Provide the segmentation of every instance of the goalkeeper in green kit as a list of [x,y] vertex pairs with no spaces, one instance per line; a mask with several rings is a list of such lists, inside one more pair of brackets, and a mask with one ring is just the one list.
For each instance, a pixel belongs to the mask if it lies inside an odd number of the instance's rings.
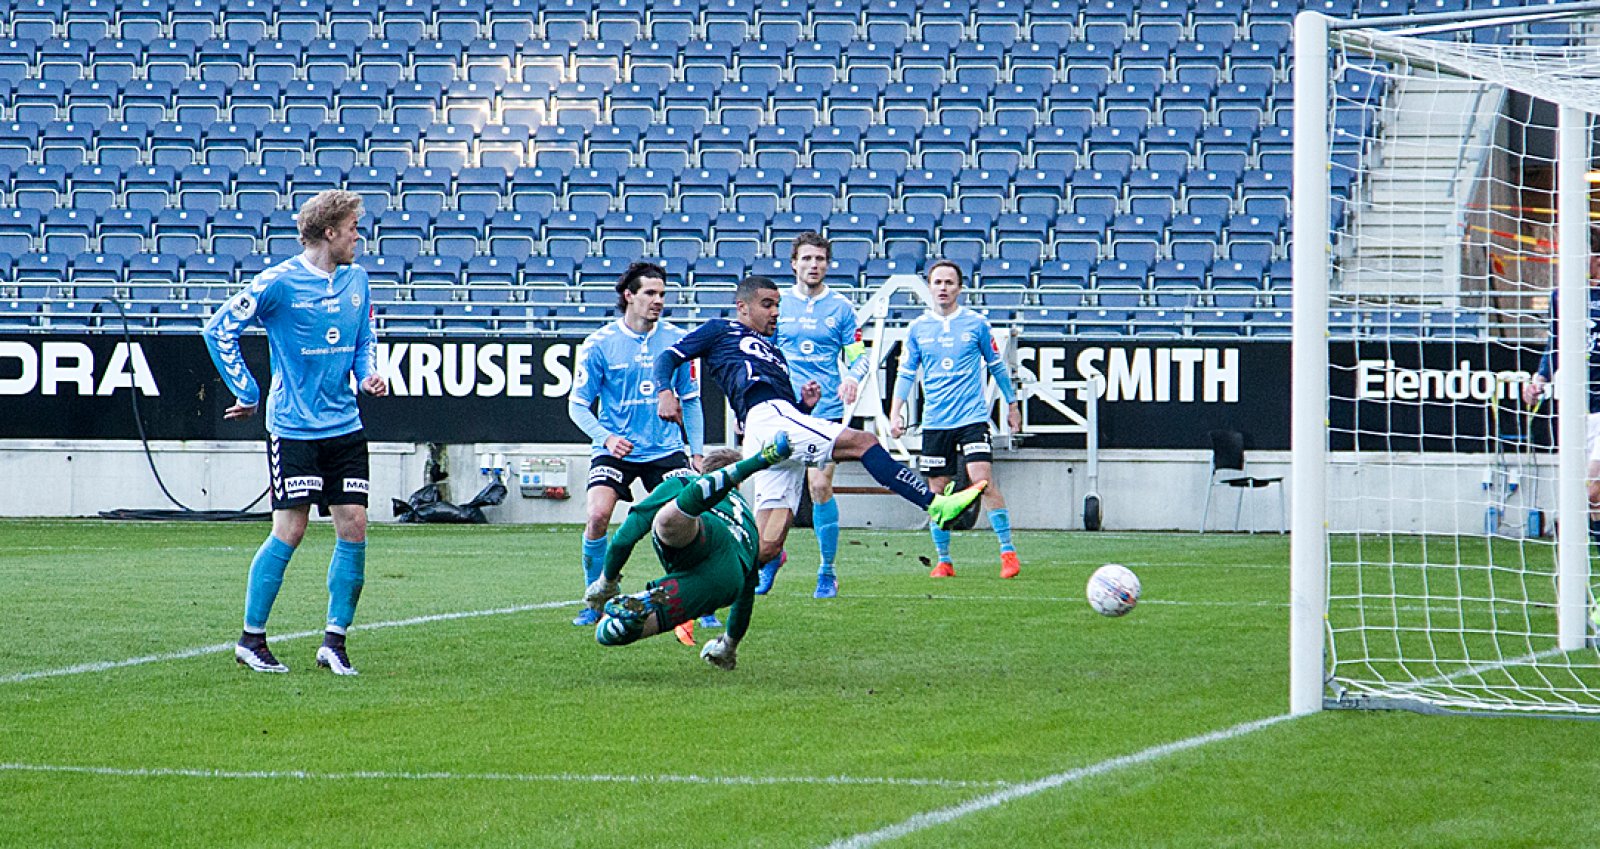
[[[596,628],[596,640],[604,646],[624,645],[671,630],[679,624],[731,604],[726,633],[706,644],[700,656],[726,671],[735,668],[737,645],[748,630],[758,572],[756,561],[759,538],[752,509],[736,489],[747,477],[787,459],[792,449],[782,431],[755,455],[740,461],[737,452],[725,449],[709,452],[704,459],[705,475],[666,479],[630,511],[608,546],[603,575],[587,588],[584,602],[605,614]],[[648,585],[643,593],[619,596],[618,581],[634,546],[648,535],[666,574]]]

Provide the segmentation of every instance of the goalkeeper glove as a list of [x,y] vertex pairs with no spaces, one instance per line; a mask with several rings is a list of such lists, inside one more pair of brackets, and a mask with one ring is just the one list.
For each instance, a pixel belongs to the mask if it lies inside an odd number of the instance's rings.
[[736,651],[737,641],[724,634],[708,642],[702,650],[701,657],[718,668],[731,671],[736,667]]
[[601,611],[607,601],[619,594],[619,585],[617,581],[610,580],[602,576],[590,584],[586,589],[583,600],[588,607],[596,611]]

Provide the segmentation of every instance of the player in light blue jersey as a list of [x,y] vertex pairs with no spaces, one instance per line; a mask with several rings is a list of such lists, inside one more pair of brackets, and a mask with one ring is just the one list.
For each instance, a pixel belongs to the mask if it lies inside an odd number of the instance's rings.
[[[586,587],[599,577],[604,565],[610,520],[619,499],[632,502],[631,485],[641,479],[649,492],[667,478],[696,474],[703,454],[703,421],[698,384],[690,363],[673,372],[672,387],[684,401],[684,429],[656,416],[656,390],[652,371],[657,356],[684,336],[686,332],[661,319],[665,303],[666,271],[657,264],[634,262],[617,281],[619,319],[590,335],[578,350],[576,374],[568,406],[569,416],[591,439],[591,461],[587,484],[587,519],[583,537],[582,560]],[[592,627],[599,619],[599,614],[585,605],[572,624]],[[701,620],[707,627],[717,624],[714,615]]]
[[262,393],[240,354],[239,339],[250,325],[265,329],[271,354],[272,381],[267,400],[268,457],[273,522],[271,534],[255,555],[249,572],[243,633],[234,651],[237,662],[257,672],[288,672],[266,644],[266,624],[290,558],[304,537],[313,502],[332,513],[337,540],[328,571],[329,607],[323,642],[315,654],[316,664],[341,675],[355,675],[344,644],[364,582],[369,470],[367,445],[351,375],[361,391],[380,397],[387,394],[387,381],[375,371],[375,340],[367,272],[354,262],[360,237],[361,197],[353,192],[329,189],[304,203],[296,220],[304,252],[260,273],[208,320],[204,335],[213,360],[237,401],[223,413],[226,420],[246,419],[257,413]]
[[[831,243],[819,233],[805,232],[794,239],[790,260],[797,283],[781,301],[777,335],[773,340],[789,364],[792,385],[797,396],[804,385],[814,380],[822,389],[821,399],[810,415],[842,424],[847,404],[853,404],[869,363],[861,340],[854,309],[848,298],[828,288],[825,279],[831,258]],[[813,524],[821,556],[814,598],[834,598],[839,588],[834,566],[839,544],[840,511],[834,498],[833,481],[837,463],[808,468],[807,478],[813,505]],[[757,593],[768,592],[782,559],[763,565]],[[847,370],[841,375],[841,359]]]
[[[934,306],[912,322],[899,367],[890,414],[892,436],[904,434],[904,405],[920,369],[924,397],[921,469],[936,492],[957,475],[959,462],[964,459],[970,480],[989,482],[981,497],[1001,546],[1001,578],[1014,578],[1021,570],[1012,540],[1009,515],[1001,490],[993,479],[988,406],[983,393],[983,373],[992,374],[1008,407],[1008,422],[1013,433],[1020,429],[1021,413],[1008,370],[1000,356],[986,318],[960,305],[962,274],[957,264],[944,259],[931,265],[927,277]],[[931,577],[955,576],[949,545],[950,533],[934,524],[930,529],[939,559]]]

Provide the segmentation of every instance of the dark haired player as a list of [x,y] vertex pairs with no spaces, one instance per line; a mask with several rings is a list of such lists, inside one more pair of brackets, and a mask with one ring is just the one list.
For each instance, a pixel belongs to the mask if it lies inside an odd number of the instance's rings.
[[[635,261],[616,283],[618,319],[591,334],[580,346],[568,408],[570,419],[591,438],[591,460],[587,483],[587,518],[583,534],[582,561],[586,587],[599,577],[604,563],[609,523],[618,500],[632,501],[632,482],[642,480],[648,492],[668,477],[694,474],[703,451],[703,423],[698,385],[690,365],[672,371],[664,384],[684,399],[683,429],[655,415],[657,386],[653,373],[655,359],[686,332],[661,319],[666,295],[666,271],[659,265]],[[598,612],[585,606],[572,623],[590,627],[599,621]],[[714,617],[704,625],[716,625]]]
[[[744,424],[744,450],[752,455],[783,432],[793,449],[790,459],[753,474],[762,564],[771,561],[782,550],[807,468],[833,461],[859,460],[877,482],[927,512],[933,525],[946,526],[980,495],[985,485],[981,482],[959,492],[933,493],[919,475],[894,459],[872,434],[808,415],[797,406],[785,357],[771,341],[777,325],[781,295],[772,279],[755,275],[742,280],[735,291],[737,320],[712,319],[663,352],[656,362],[659,417],[676,422],[682,414],[677,394],[666,379],[690,360],[704,359],[706,372],[721,386],[738,420]],[[820,397],[820,387],[813,382],[805,386],[806,410]]]

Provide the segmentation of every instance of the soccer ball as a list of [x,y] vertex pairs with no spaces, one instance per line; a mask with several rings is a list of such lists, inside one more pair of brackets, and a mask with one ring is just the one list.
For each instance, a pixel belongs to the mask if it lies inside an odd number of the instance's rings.
[[1089,579],[1086,590],[1087,599],[1090,605],[1096,612],[1109,617],[1120,617],[1132,610],[1139,600],[1141,586],[1138,577],[1130,570],[1120,564],[1106,564],[1095,571]]

